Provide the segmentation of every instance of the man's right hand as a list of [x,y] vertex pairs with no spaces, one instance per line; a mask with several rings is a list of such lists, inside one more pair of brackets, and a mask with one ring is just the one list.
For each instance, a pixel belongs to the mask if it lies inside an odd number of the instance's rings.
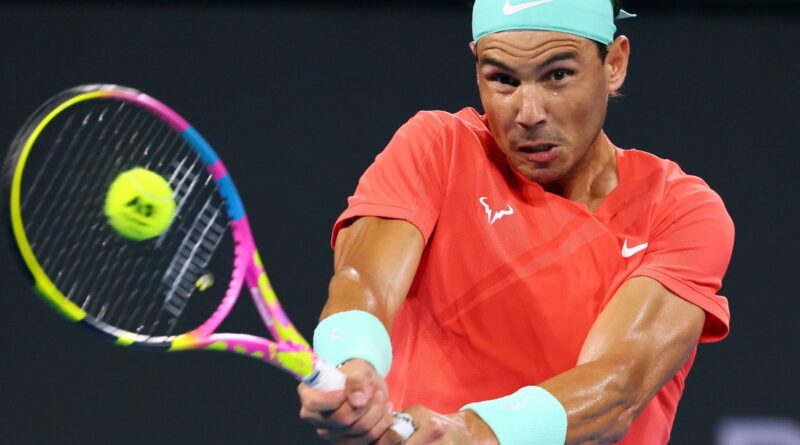
[[337,445],[366,445],[374,442],[393,424],[392,407],[388,400],[387,386],[384,380],[367,361],[355,359],[346,363],[338,369],[347,377],[344,390],[328,392],[316,390],[305,384],[299,384],[298,391],[301,402],[300,418],[316,427],[319,436]]

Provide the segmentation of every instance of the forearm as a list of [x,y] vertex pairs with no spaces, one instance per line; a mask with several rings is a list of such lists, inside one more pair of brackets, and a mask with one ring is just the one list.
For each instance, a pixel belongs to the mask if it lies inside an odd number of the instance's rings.
[[599,360],[581,365],[548,380],[539,385],[555,396],[566,409],[568,426],[566,440],[566,445],[589,444],[604,444],[613,443],[621,439],[633,422],[665,382],[649,385],[637,377],[629,364],[609,358]]
[[362,310],[371,313],[377,317],[386,325],[393,319],[393,308],[389,305],[386,297],[381,292],[370,285],[369,281],[362,273],[351,266],[346,266],[335,272],[329,284],[329,296],[320,316],[321,320],[335,313],[353,310]]
[[614,443],[622,438],[634,421],[656,394],[686,362],[696,347],[706,316],[701,309],[672,294],[657,282],[648,278],[634,278],[624,284],[601,314],[587,337],[575,367],[542,382],[536,387],[527,387],[507,396],[466,406],[477,412],[501,440],[511,443],[528,443],[534,438],[542,443],[588,444],[592,445]]
[[601,444],[612,443],[622,438],[630,426],[656,394],[684,365],[696,347],[706,317],[702,310],[672,294],[655,281],[647,278],[636,278],[626,283],[595,324],[581,352],[577,366],[540,384],[545,389],[556,397],[566,409],[568,422],[566,444]]
[[353,310],[362,310],[373,314],[383,323],[387,331],[391,330],[392,322],[412,283],[424,246],[421,234],[415,227],[406,221],[365,217],[359,219],[348,227],[340,231],[337,237],[334,259],[334,274],[329,285],[329,297],[321,315],[321,320],[335,313]]

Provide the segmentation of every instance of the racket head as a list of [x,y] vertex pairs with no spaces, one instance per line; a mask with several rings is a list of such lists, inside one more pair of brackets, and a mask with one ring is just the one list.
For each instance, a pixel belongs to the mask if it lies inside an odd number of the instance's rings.
[[[85,85],[65,91],[41,106],[28,120],[13,140],[3,166],[6,201],[13,242],[38,295],[68,320],[79,323],[123,345],[175,350],[194,349],[224,350],[255,357],[279,366],[313,387],[330,391],[344,388],[345,378],[337,369],[319,359],[285,315],[270,284],[254,242],[241,199],[224,165],[206,140],[178,114],[159,101],[136,90],[114,85]],[[151,239],[133,241],[112,231],[103,210],[104,198],[114,178],[133,168],[145,168],[168,179],[177,207],[167,231]],[[246,282],[257,310],[277,342],[249,335],[214,333],[235,303]],[[413,420],[397,415],[393,429],[405,439],[413,433]],[[212,304],[201,305],[193,295],[203,287],[211,287],[217,294],[203,296]],[[213,276],[227,278],[228,287],[214,286],[201,279]],[[150,299],[139,300],[138,293]]]
[[[64,91],[41,106],[18,132],[5,159],[3,170],[6,203],[13,242],[38,295],[66,318],[95,330],[120,344],[169,349],[175,339],[190,332],[196,338],[211,334],[224,319],[239,296],[248,260],[239,246],[253,241],[235,238],[243,234],[230,229],[232,223],[246,219],[241,200],[223,164],[205,139],[179,115],[159,101],[136,90],[114,85],[84,85]],[[147,168],[168,180],[177,203],[175,214],[166,232],[154,238],[138,242],[119,236],[109,225],[102,207],[109,185],[120,173],[136,167]]]

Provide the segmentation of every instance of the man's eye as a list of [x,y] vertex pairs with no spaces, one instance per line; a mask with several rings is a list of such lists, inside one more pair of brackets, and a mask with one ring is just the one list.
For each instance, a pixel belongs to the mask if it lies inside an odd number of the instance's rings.
[[563,81],[567,79],[572,73],[567,70],[559,69],[560,70],[555,70],[551,72],[551,78],[556,81]]
[[512,77],[504,74],[497,74],[493,76],[492,75],[492,80],[501,84],[505,85],[516,86],[518,83],[518,81]]

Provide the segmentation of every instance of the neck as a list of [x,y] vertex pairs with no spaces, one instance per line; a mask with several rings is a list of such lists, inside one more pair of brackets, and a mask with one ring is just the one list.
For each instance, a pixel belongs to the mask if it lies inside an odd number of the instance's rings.
[[614,148],[602,130],[585,155],[573,169],[573,173],[558,181],[544,185],[545,190],[575,202],[584,203],[590,211],[595,211],[606,197],[618,184],[618,179],[616,156]]

